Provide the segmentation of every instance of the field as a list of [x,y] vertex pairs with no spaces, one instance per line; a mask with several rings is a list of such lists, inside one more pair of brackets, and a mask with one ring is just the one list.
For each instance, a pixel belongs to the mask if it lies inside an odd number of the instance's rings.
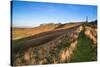
[[51,64],[66,63],[77,62],[96,61],[97,59],[97,25],[97,21],[92,21],[94,22],[87,22],[89,23],[83,22],[74,23],[58,24],[52,24],[54,23],[47,24],[43,24],[37,27],[31,28],[12,28],[12,61],[12,65],[22,65],[30,65],[35,64],[33,65],[42,64]]

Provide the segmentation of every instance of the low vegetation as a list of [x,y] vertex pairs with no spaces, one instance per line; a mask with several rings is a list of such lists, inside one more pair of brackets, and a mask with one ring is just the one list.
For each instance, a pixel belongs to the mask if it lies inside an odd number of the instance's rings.
[[73,58],[72,56],[71,62],[82,62],[95,61],[97,60],[97,47],[93,45],[97,45],[95,44],[93,44],[92,40],[91,40],[87,37],[86,36],[84,33],[84,31],[82,31],[79,35],[77,47],[77,49],[74,53]]
[[[82,23],[74,23],[70,24],[62,24],[61,26],[61,24],[54,26],[54,24],[52,29],[48,28],[48,30],[41,32],[40,32],[37,34],[34,33],[33,35],[26,37],[18,39],[12,40],[12,65],[15,66],[24,65],[28,65],[35,64],[33,65],[42,64],[55,64],[62,63],[77,62],[94,61],[98,60],[97,59],[97,38],[96,40],[97,36],[97,30],[96,32],[97,27],[94,27],[93,23],[92,25],[87,23],[82,24]],[[46,27],[47,29],[47,26],[45,25],[41,25],[39,29],[44,29]],[[38,29],[36,27],[36,29],[34,31]],[[29,30],[31,31],[34,29]],[[89,31],[88,33],[86,32]],[[33,33],[32,31],[31,33]],[[28,35],[30,35],[29,33]],[[49,25],[50,27],[50,24]]]

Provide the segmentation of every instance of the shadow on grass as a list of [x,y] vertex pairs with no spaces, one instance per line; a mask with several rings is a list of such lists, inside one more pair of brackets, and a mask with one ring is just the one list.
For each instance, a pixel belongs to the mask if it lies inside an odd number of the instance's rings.
[[96,47],[92,46],[96,44],[91,43],[93,42],[85,36],[84,31],[82,31],[79,35],[77,47],[76,51],[75,51],[73,56],[70,62],[82,62],[95,61],[97,60],[97,47],[95,46]]

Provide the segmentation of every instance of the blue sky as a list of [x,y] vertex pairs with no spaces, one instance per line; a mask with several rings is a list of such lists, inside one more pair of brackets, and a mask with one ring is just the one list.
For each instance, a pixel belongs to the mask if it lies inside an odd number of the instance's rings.
[[13,1],[12,7],[13,5],[12,14],[12,23],[14,27],[33,27],[41,25],[39,24],[48,23],[52,23],[50,22],[56,23],[60,23],[58,22],[65,23],[77,21],[84,21],[86,20],[86,16],[90,17],[89,18],[89,22],[90,21],[97,19],[97,6],[84,5],[80,5],[66,4],[49,3],[37,2],[33,2],[17,1]]

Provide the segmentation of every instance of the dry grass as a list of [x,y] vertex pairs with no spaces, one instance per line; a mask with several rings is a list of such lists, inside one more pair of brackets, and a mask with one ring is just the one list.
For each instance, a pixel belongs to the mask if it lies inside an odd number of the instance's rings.
[[[19,42],[19,45],[21,45],[16,48],[14,45],[15,48],[13,49],[18,49],[20,50],[16,52],[16,54],[13,50],[13,65],[18,65],[16,66],[23,65],[39,64],[52,64],[63,63],[70,62],[72,57],[74,56],[74,53],[77,49],[78,38],[80,33],[83,29],[85,29],[85,33],[89,38],[93,40],[93,42],[96,41],[92,38],[95,37],[96,39],[96,32],[93,32],[95,31],[91,28],[92,29],[83,28],[83,26],[79,25],[77,26],[76,26],[66,29],[62,29],[58,28],[61,30],[58,30],[51,32],[46,33],[45,36],[43,33],[43,37],[41,34],[42,37],[39,38],[39,37],[34,38],[36,39],[36,40],[29,38],[32,40],[25,40],[25,42],[23,41],[24,42],[20,44]],[[26,48],[23,50],[21,50],[24,46]],[[38,46],[33,46],[36,44]],[[90,30],[89,31],[89,32],[86,31]],[[32,46],[29,45],[31,44]],[[91,33],[91,37],[90,35]],[[22,48],[20,49],[18,48]],[[51,40],[48,40],[49,39]],[[43,42],[45,43],[42,43]]]

